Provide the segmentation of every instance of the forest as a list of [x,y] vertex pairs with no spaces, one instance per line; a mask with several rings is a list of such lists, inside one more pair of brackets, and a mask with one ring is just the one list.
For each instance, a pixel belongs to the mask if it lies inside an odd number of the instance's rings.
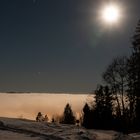
[[[77,121],[75,116],[70,105],[71,104],[67,104],[64,110],[64,112],[62,116],[56,119],[61,123],[70,124],[72,124],[79,123],[86,128],[91,129],[97,129],[114,130],[122,132],[127,134],[128,133],[136,132],[140,130],[140,19],[137,25],[135,33],[132,38],[132,45],[131,52],[130,56],[120,56],[113,59],[111,63],[107,68],[102,75],[103,83],[104,84],[99,84],[93,94],[95,94],[95,100],[91,103],[87,102],[84,106],[82,111],[82,115],[80,117]],[[55,121],[55,118],[52,118],[52,122]]]

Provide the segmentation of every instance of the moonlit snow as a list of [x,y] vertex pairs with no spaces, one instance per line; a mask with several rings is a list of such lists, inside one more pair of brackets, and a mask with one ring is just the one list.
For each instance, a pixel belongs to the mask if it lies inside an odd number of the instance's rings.
[[88,130],[80,126],[80,127],[73,125],[68,125],[53,123],[41,122],[37,122],[29,120],[22,119],[4,118],[0,118],[0,140],[140,140],[140,136],[138,134],[134,134],[124,135],[118,132],[113,131],[93,130]]

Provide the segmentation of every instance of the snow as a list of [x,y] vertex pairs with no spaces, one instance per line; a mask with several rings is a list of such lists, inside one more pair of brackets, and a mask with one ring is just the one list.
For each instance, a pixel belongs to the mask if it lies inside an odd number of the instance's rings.
[[126,135],[113,131],[95,130],[88,130],[80,126],[60,124],[56,123],[40,122],[33,121],[31,120],[22,119],[6,118],[2,118],[1,116],[0,121],[0,140],[44,140],[140,140],[140,132],[138,135],[138,133]]
[[44,140],[38,137],[31,137],[24,134],[21,134],[13,132],[6,131],[0,130],[0,140]]

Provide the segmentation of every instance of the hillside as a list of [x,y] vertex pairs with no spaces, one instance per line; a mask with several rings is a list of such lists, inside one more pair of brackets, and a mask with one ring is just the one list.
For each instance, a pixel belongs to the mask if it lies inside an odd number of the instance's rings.
[[93,130],[89,130],[85,129],[82,127],[78,127],[74,125],[65,125],[53,123],[41,122],[37,122],[29,120],[9,118],[2,118],[1,116],[0,121],[0,140],[140,140],[140,136],[137,134],[132,134],[128,136],[125,136],[117,132],[113,131]]

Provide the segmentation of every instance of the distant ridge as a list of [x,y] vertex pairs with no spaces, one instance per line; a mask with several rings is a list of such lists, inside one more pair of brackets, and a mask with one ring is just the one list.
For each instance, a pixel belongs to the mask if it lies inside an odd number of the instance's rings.
[[19,94],[17,93],[22,94],[39,94],[37,93],[44,94],[93,94],[93,92],[27,92],[13,91],[10,91],[6,92],[0,92],[1,93],[14,94]]

